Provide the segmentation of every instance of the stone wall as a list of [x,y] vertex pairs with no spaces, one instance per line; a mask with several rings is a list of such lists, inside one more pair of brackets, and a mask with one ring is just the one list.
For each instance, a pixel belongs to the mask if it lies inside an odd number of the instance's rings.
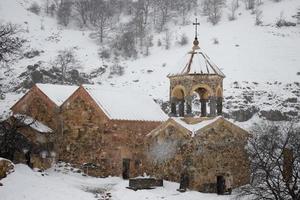
[[59,112],[59,108],[43,93],[36,87],[38,86],[34,86],[31,90],[16,103],[11,109],[16,115],[16,113],[25,114],[32,117],[37,120],[45,124],[54,130],[58,129],[57,128],[57,117]]
[[195,137],[186,137],[189,133],[174,123],[171,123],[157,132],[156,136],[148,138],[148,151],[150,156],[153,149],[161,148],[161,145],[169,144],[172,141],[174,152],[171,152],[172,156],[166,156],[164,160],[159,160],[149,157],[149,167],[148,171],[157,178],[162,178],[173,181],[180,182],[182,175],[188,175],[189,179],[189,188],[192,189],[205,192],[215,192],[217,179],[217,176],[223,176],[226,181],[230,182],[231,187],[234,188],[248,183],[250,174],[248,157],[245,148],[248,135],[238,128],[234,127],[223,121],[212,127],[209,127],[197,133]]
[[6,159],[0,157],[0,180],[6,177],[6,176],[14,171],[14,166],[12,162]]
[[75,164],[80,168],[85,163],[91,163],[91,166],[86,165],[85,172],[95,176],[104,176],[113,175],[118,176],[122,174],[122,165],[123,159],[130,159],[130,177],[140,175],[144,172],[143,168],[144,150],[144,141],[145,135],[155,128],[161,123],[157,122],[133,121],[117,120],[110,120],[89,96],[84,89],[79,89],[75,94],[70,97],[68,101],[63,104],[61,112],[63,125],[62,126],[62,132],[58,134],[59,140],[57,148],[58,155],[58,159]]

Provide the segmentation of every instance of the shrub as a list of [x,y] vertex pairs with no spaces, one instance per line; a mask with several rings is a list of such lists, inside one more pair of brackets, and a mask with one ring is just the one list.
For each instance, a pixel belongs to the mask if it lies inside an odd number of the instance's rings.
[[188,43],[188,39],[186,35],[184,34],[182,34],[179,41],[177,41],[178,44],[182,46],[186,45]]
[[118,64],[114,64],[114,65],[110,67],[110,75],[116,75],[120,76],[124,75],[125,71],[123,66],[122,68],[122,66]]
[[29,11],[37,15],[39,15],[41,10],[41,7],[35,2],[33,2],[28,9]]

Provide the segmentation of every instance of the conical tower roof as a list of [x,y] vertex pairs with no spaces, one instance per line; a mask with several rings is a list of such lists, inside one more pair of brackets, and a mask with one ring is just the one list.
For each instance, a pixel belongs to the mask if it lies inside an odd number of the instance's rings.
[[218,75],[224,78],[225,74],[219,69],[217,65],[213,63],[210,59],[199,46],[199,42],[198,42],[197,38],[194,39],[192,51],[188,52],[188,53],[185,57],[184,63],[179,66],[179,68],[173,70],[169,75],[170,76],[185,75],[196,75],[194,74],[201,75]]

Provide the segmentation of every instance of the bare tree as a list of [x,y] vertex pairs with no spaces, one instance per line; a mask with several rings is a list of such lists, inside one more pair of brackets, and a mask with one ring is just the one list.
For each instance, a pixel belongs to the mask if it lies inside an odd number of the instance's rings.
[[61,2],[58,7],[57,14],[58,23],[63,25],[66,26],[69,24],[72,8],[71,9],[72,5],[72,2],[68,0],[64,0],[66,1],[61,1]]
[[155,5],[153,5],[157,8],[155,8],[158,12],[158,26],[157,28],[159,32],[163,31],[167,22],[168,22],[170,16],[170,12],[171,4],[172,0],[157,0],[156,2],[155,0]]
[[185,1],[179,0],[173,0],[172,2],[173,6],[173,10],[177,13],[176,14],[178,13],[181,18],[181,23],[182,25],[186,25],[188,21],[187,22],[188,15],[189,17],[189,12],[196,8],[197,8],[198,4],[197,0],[183,0]]
[[256,8],[255,11],[255,25],[261,25],[262,23],[262,11],[260,9]]
[[80,19],[83,25],[86,25],[88,20],[90,8],[90,1],[88,0],[76,0],[74,3],[74,8]]
[[165,31],[165,34],[163,38],[165,49],[168,50],[169,49],[171,44],[170,45],[171,38],[171,34],[169,30],[167,28]]
[[78,60],[76,59],[74,51],[71,49],[64,49],[66,50],[59,51],[59,53],[53,63],[57,68],[61,69],[62,79],[62,84],[64,84],[66,80],[66,73],[71,69],[73,69],[77,67],[78,65]]
[[247,195],[251,195],[254,200],[300,200],[300,129],[292,126],[293,125],[277,126],[273,124],[264,124],[262,125],[256,125],[253,129],[254,137],[250,140],[248,149],[251,165],[251,182],[249,185],[242,187],[240,197]]
[[102,0],[91,0],[89,6],[90,4],[90,9],[89,20],[92,25],[97,29],[99,35],[100,43],[102,43],[105,35],[105,31],[108,27],[109,20],[112,18],[113,14],[113,10],[110,3],[106,1]]
[[203,9],[202,7],[203,11],[205,8],[205,12],[204,14],[208,16],[208,21],[215,25],[220,21],[222,14],[222,9],[224,5],[224,0],[204,0],[203,5],[202,3]]
[[139,42],[141,49],[144,45],[144,40],[146,36],[147,22],[148,15],[149,9],[149,2],[148,2],[144,0],[140,0],[133,4],[134,10],[133,12],[134,16],[132,20],[132,24],[134,27],[135,32],[135,36],[139,41]]
[[238,0],[232,0],[229,6],[230,13],[228,18],[231,22],[232,21],[236,19],[236,12],[238,8]]
[[0,24],[0,63],[3,62],[7,62],[13,59],[13,56],[19,55],[21,53],[21,49],[26,40],[23,39],[19,37],[19,32],[20,34],[21,30],[17,25],[14,25],[10,23],[6,24]]
[[122,34],[118,35],[118,39],[119,37],[118,41],[117,39],[114,45],[117,50],[120,51],[121,51],[122,55],[126,57],[136,57],[137,53],[135,42],[135,38],[134,33],[130,27],[131,26],[127,27],[122,31]]
[[245,8],[248,10],[253,10],[255,7],[255,0],[244,0],[245,4]]

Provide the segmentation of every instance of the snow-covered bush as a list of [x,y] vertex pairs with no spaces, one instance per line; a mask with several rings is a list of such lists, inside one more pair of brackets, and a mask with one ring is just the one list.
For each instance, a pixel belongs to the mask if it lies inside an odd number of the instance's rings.
[[262,23],[262,11],[258,9],[256,9],[255,12],[255,25],[261,25]]
[[61,71],[62,82],[63,84],[66,80],[67,72],[79,67],[79,62],[76,57],[73,49],[67,49],[59,51],[59,53],[52,64]]
[[180,38],[177,42],[177,44],[181,45],[179,46],[183,46],[187,44],[188,44],[188,37],[184,34],[183,33],[180,37]]
[[109,59],[110,57],[110,51],[107,49],[105,49],[100,52],[99,53],[100,58],[103,59]]
[[217,44],[215,45],[219,44],[219,42],[218,38],[213,38],[213,44]]
[[125,32],[118,36],[117,35],[118,40],[116,40],[114,45],[113,46],[114,49],[123,56],[126,57],[135,57],[137,56],[137,52],[135,42],[134,32],[129,30]]
[[37,15],[39,15],[41,10],[41,8],[37,2],[33,2],[28,9],[29,11]]
[[216,25],[221,19],[223,6],[225,5],[225,1],[223,0],[204,0],[202,4],[202,9],[204,12],[203,14],[207,16],[208,16],[207,20],[214,25]]
[[167,29],[166,28],[165,33],[163,38],[164,44],[164,46],[167,51],[169,49],[171,45],[170,41],[171,43],[171,34],[169,30]]
[[255,7],[255,1],[257,0],[244,0],[245,4],[245,8],[248,10],[253,10]]
[[19,36],[20,31],[21,33],[21,28],[18,26],[10,23],[6,24],[1,24],[0,22],[0,63],[3,62],[8,62],[15,59],[16,56],[21,55],[23,46],[26,41]]
[[159,48],[162,44],[161,40],[159,39],[158,38],[157,45]]
[[236,12],[238,8],[238,0],[232,0],[229,6],[230,14],[228,16],[229,21],[232,21],[236,19]]
[[57,15],[58,23],[62,25],[67,26],[69,23],[72,10],[72,2],[66,1],[62,1],[59,5],[57,12]]
[[287,26],[287,27],[292,26],[296,26],[296,23],[287,21],[286,20],[284,16],[283,12],[281,12],[280,16],[277,20],[276,22],[276,26],[280,28],[280,27]]
[[110,75],[115,75],[120,76],[124,75],[125,71],[123,66],[122,68],[122,66],[118,64],[114,64],[114,65],[110,67]]

